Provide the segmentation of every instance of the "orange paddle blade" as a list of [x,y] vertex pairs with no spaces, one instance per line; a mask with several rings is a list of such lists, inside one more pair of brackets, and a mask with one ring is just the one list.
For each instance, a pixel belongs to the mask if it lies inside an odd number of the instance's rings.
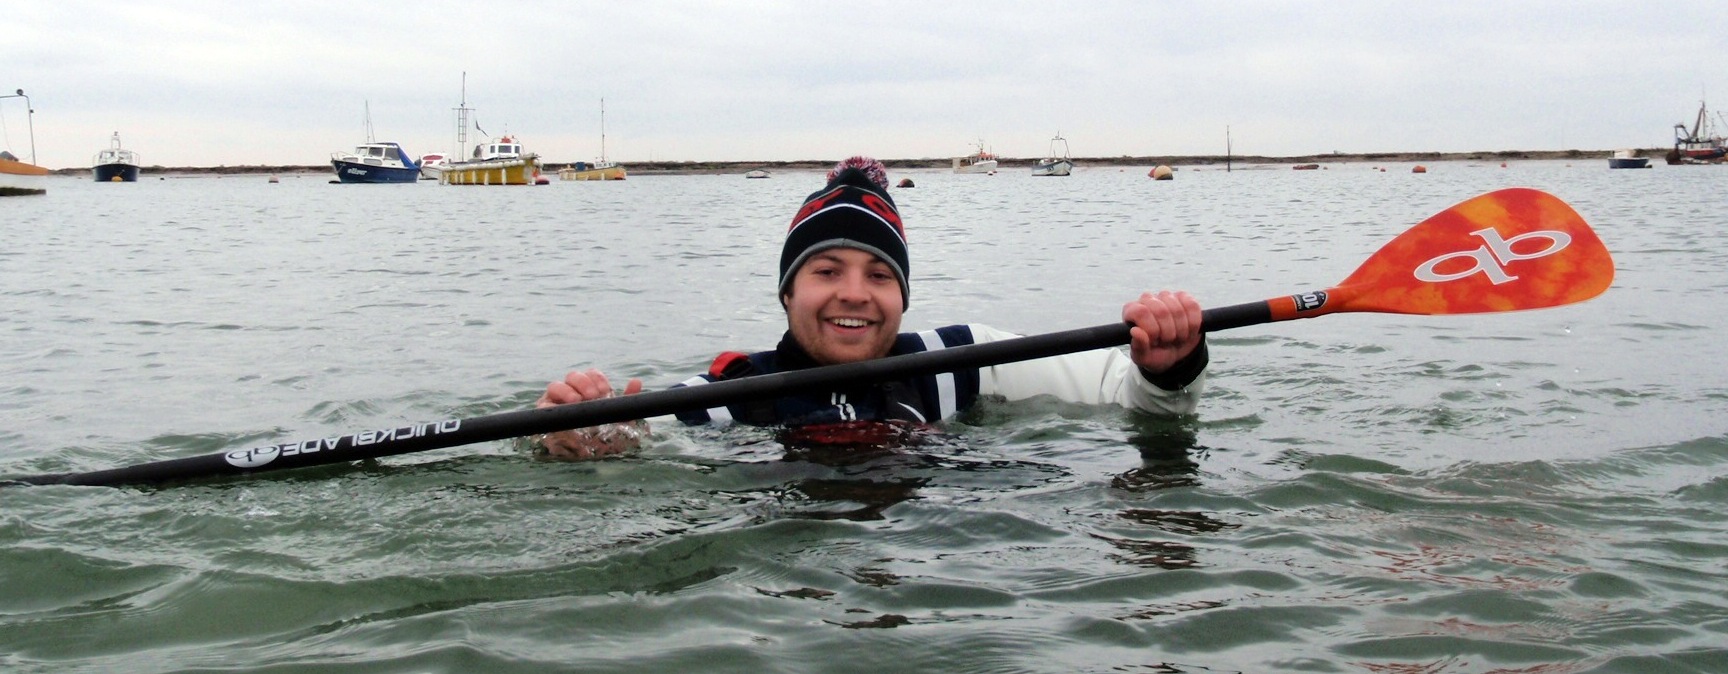
[[1333,294],[1334,310],[1421,314],[1458,314],[1497,312],[1557,306],[1590,299],[1605,291],[1613,281],[1615,266],[1606,247],[1575,210],[1555,196],[1533,189],[1513,187],[1478,196],[1430,217],[1386,244],[1342,283]]

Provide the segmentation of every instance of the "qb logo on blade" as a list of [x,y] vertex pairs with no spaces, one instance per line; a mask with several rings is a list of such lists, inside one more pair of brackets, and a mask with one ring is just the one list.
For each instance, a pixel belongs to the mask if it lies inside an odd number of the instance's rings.
[[[1473,250],[1456,252],[1440,255],[1425,262],[1414,271],[1415,277],[1423,281],[1436,283],[1462,279],[1477,273],[1484,273],[1495,286],[1519,278],[1507,273],[1505,265],[1515,261],[1545,257],[1565,249],[1571,242],[1570,234],[1562,231],[1548,230],[1529,232],[1504,240],[1494,228],[1488,228],[1470,233],[1483,239],[1487,245]],[[1512,245],[1531,237],[1540,237],[1548,240],[1548,246],[1540,251],[1522,254],[1513,252]],[[1437,267],[1451,259],[1470,259],[1475,262],[1469,267],[1460,271],[1442,274],[1436,271]]]

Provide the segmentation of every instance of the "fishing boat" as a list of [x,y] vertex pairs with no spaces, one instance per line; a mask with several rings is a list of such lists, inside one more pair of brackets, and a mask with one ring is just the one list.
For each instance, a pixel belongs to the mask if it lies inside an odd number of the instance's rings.
[[443,171],[448,167],[451,162],[450,156],[446,153],[439,152],[421,155],[419,160],[421,180],[439,180],[442,176]]
[[598,162],[576,162],[567,166],[559,171],[560,180],[624,180],[628,176],[625,168],[607,160],[604,106],[604,99],[601,99],[600,114],[600,156]]
[[760,169],[753,169],[744,173],[744,177],[747,179],[765,179],[770,177],[770,175],[766,170]]
[[998,161],[995,155],[987,151],[983,141],[979,141],[977,151],[965,157],[958,157],[953,159],[953,173],[970,174],[994,174],[998,166]]
[[450,163],[442,173],[441,183],[451,185],[534,185],[540,176],[538,154],[524,153],[521,145],[514,136],[506,135],[476,146],[467,160]]
[[[467,150],[467,135],[472,109],[466,106],[466,73],[463,72],[462,98],[456,111],[457,145],[468,156],[464,159],[450,161],[438,175],[442,185],[526,185],[543,184],[538,155],[523,152],[522,146],[515,137],[507,134],[475,146],[470,154]],[[475,120],[474,129],[484,132]]]
[[1635,169],[1650,168],[1649,158],[1637,156],[1637,150],[1623,149],[1615,152],[1609,159],[1609,169]]
[[100,151],[93,159],[93,179],[97,182],[137,182],[140,169],[137,153],[123,148],[117,131],[112,135],[110,148]]
[[1692,126],[1689,128],[1683,123],[1674,124],[1675,140],[1674,147],[1668,154],[1666,160],[1668,164],[1717,163],[1728,157],[1728,142],[1716,132],[1705,103],[1701,101],[1700,106]]
[[0,150],[0,196],[16,196],[45,194],[49,170],[35,164],[35,153],[33,135],[33,107],[21,88],[13,95],[0,96],[0,99],[15,98],[24,98],[27,118],[29,122],[31,150],[29,163],[22,160],[7,150]]
[[[1074,166],[1069,154],[1069,150],[1066,140],[1058,134],[1051,140],[1049,150],[1045,158],[1041,159],[1033,165],[1030,173],[1034,176],[1069,176]],[[1058,142],[1061,146],[1061,152],[1057,152]]]

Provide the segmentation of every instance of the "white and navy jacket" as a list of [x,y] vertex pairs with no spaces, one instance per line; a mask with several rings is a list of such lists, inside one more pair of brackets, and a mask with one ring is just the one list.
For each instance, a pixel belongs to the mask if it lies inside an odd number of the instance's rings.
[[[1082,404],[1113,404],[1160,414],[1175,415],[1193,413],[1201,390],[1208,357],[1204,342],[1188,358],[1160,376],[1145,375],[1121,349],[1104,349],[871,385],[838,387],[828,392],[744,403],[677,414],[678,419],[690,425],[733,422],[764,426],[800,426],[862,420],[930,423],[945,419],[972,406],[983,395],[1015,400],[1044,395]],[[717,357],[708,373],[685,380],[678,386],[696,386],[723,380],[812,367],[818,365],[787,333],[775,350],[749,354],[730,352]],[[953,325],[923,332],[899,334],[889,355],[900,355],[1019,337],[982,325]]]

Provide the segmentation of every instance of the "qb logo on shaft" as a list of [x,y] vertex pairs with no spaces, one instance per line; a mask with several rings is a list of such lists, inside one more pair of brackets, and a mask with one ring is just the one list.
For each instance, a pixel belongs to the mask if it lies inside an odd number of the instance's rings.
[[1313,291],[1311,292],[1290,296],[1296,311],[1310,311],[1321,308],[1327,302],[1327,293],[1324,291]]

